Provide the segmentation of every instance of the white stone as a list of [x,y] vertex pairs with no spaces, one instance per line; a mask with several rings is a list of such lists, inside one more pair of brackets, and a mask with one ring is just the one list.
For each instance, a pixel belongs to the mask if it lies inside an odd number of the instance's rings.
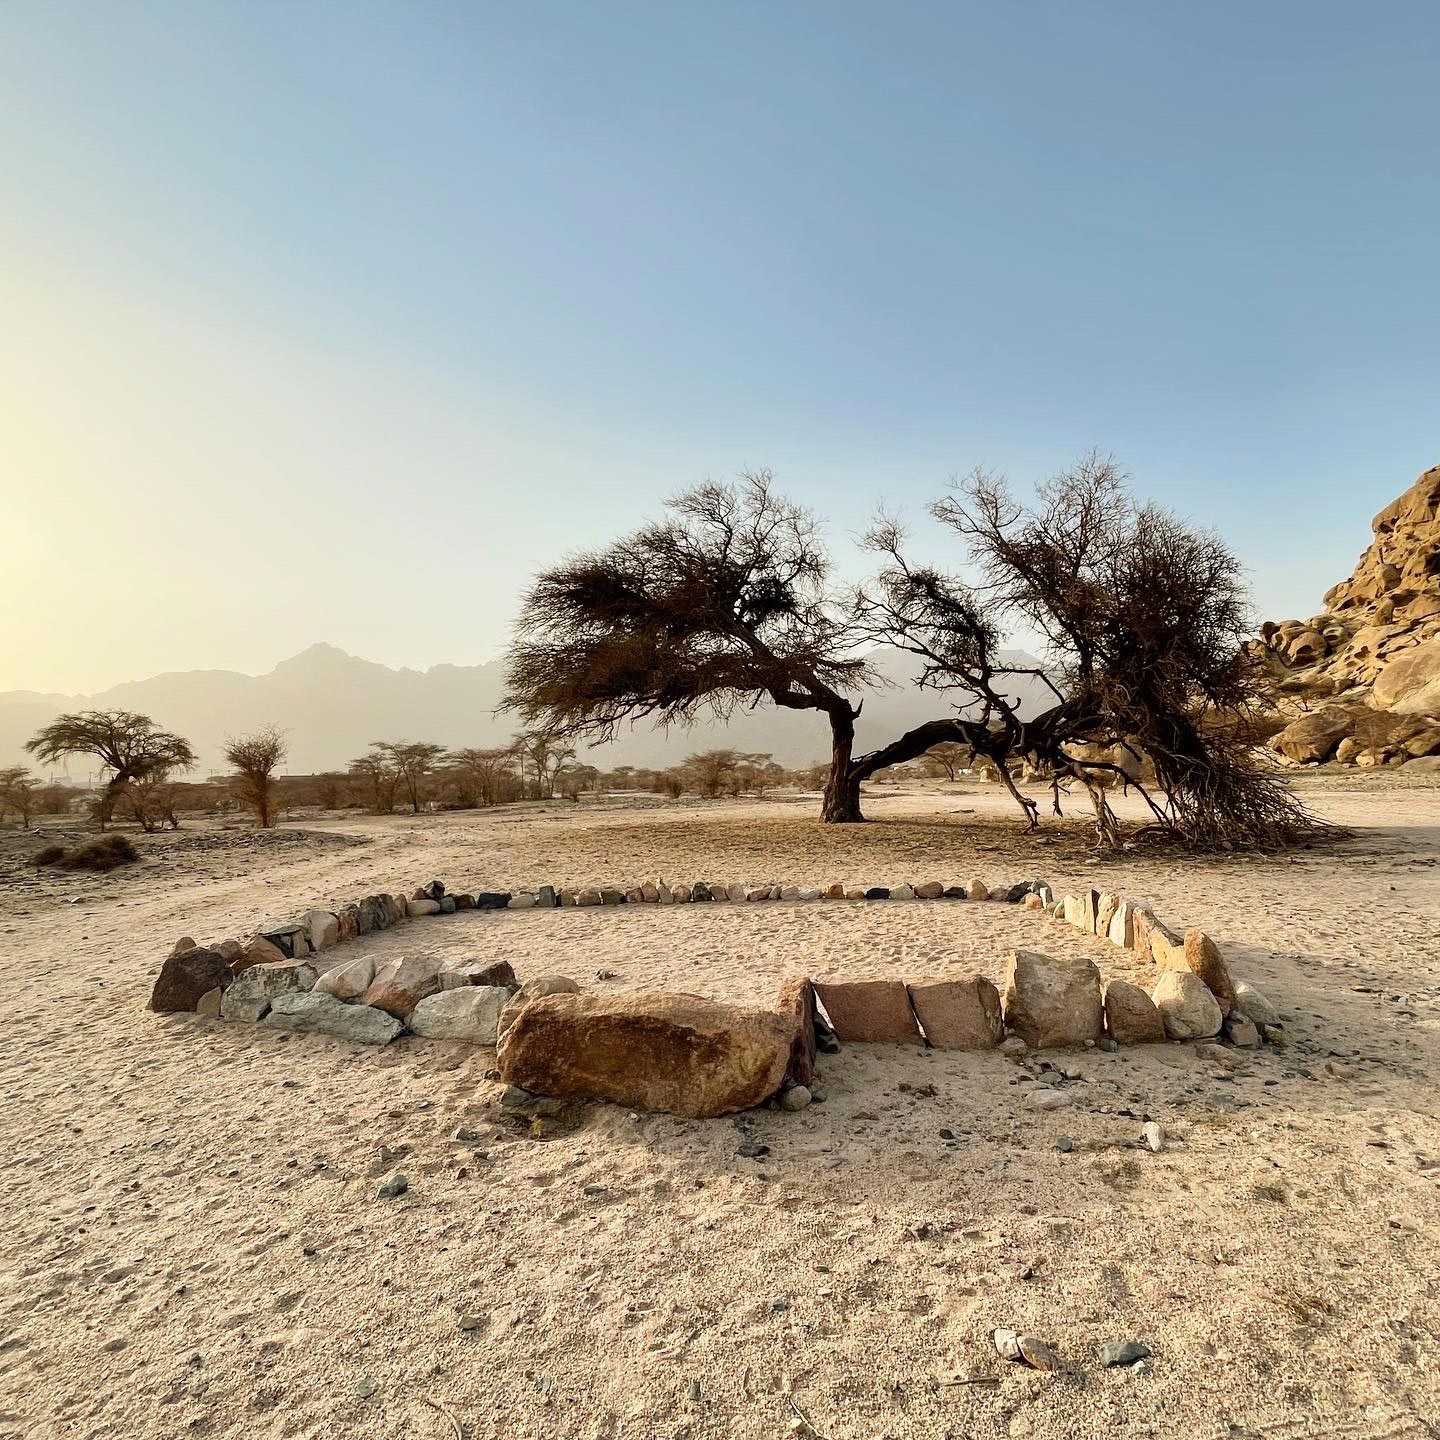
[[1067,1107],[1073,1103],[1072,1098],[1066,1091],[1049,1088],[1034,1088],[1027,1093],[1026,1102],[1031,1108],[1047,1111]]
[[276,996],[270,1011],[260,1023],[275,1028],[295,1032],[326,1034],[363,1043],[386,1044],[404,1031],[404,1023],[386,1012],[370,1006],[346,1004],[329,995],[313,992],[293,993]]
[[537,904],[537,897],[532,893],[524,892],[513,894],[507,904],[507,908],[518,910],[532,908]]
[[1234,985],[1237,1006],[1245,1015],[1257,1024],[1276,1025],[1281,1023],[1280,1012],[1266,996],[1247,981],[1237,980]]
[[1134,908],[1130,901],[1121,898],[1109,926],[1108,937],[1111,943],[1122,948],[1132,948],[1134,941]]
[[317,982],[317,972],[308,964],[285,963],[252,966],[240,974],[223,992],[220,1009],[221,1017],[228,1021],[258,1022],[270,1008],[275,998],[285,994],[308,992]]
[[903,884],[890,888],[890,900],[915,900],[915,890],[908,884]]
[[803,901],[811,901],[820,899],[822,892],[817,888],[807,888],[799,890],[796,898]]
[[321,993],[328,994],[339,1000],[356,1000],[368,989],[374,978],[375,963],[373,957],[362,956],[336,966],[320,976],[313,988]]
[[456,1039],[487,1046],[495,1045],[500,1012],[510,999],[509,991],[504,986],[466,986],[445,990],[420,1000],[409,1016],[409,1028],[415,1035],[433,1039]]
[[409,912],[412,917],[439,915],[441,907],[437,901],[426,898],[408,900]]

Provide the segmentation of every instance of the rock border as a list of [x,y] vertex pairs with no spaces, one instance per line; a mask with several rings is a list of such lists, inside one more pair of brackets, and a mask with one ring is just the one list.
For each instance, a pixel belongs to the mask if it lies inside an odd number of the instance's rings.
[[[507,910],[687,903],[990,901],[1017,904],[1149,958],[1158,973],[1152,992],[1124,979],[1105,983],[1093,961],[1059,960],[1020,949],[1011,954],[1003,993],[984,977],[875,981],[815,980],[809,1011],[834,1041],[913,1044],[944,1048],[1050,1049],[1212,1039],[1219,1035],[1238,1047],[1284,1042],[1279,1013],[1255,987],[1233,979],[1216,944],[1198,928],[1178,932],[1161,921],[1149,904],[1095,888],[1058,897],[1044,881],[1032,880],[996,887],[974,878],[967,885],[919,884],[811,887],[648,881],[636,886],[451,893],[436,879],[409,895],[373,894],[333,911],[313,907],[292,921],[266,921],[246,939],[201,946],[188,936],[177,942],[161,969],[148,1008],[164,1013],[189,1011],[385,1043],[404,1032],[494,1045],[504,1032],[501,1011],[514,1000],[552,992],[549,976],[519,988],[509,966],[457,965],[406,956],[377,968],[372,960],[321,959],[338,945],[412,919],[449,915],[468,910]],[[363,1020],[336,1007],[377,1009],[385,1019]],[[480,987],[493,995],[433,998],[465,987]],[[811,986],[807,977],[786,984]]]

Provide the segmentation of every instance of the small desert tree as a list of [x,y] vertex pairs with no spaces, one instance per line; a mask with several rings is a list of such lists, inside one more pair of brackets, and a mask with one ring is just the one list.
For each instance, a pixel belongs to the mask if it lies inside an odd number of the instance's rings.
[[9,813],[14,813],[19,821],[21,830],[28,830],[38,802],[39,783],[26,766],[0,768],[0,821]]
[[403,791],[415,814],[419,813],[422,790],[426,777],[433,773],[446,751],[444,746],[432,742],[395,741],[391,742],[374,742],[371,749],[383,755],[399,789]]
[[445,758],[445,763],[458,773],[466,789],[480,806],[489,807],[513,798],[517,784],[514,772],[515,751],[513,746],[497,747],[466,747],[452,751]]
[[368,752],[352,760],[348,772],[357,779],[369,794],[369,807],[375,814],[389,814],[393,811],[398,778],[387,753],[379,743],[374,743]]
[[224,753],[226,760],[234,769],[232,784],[242,803],[255,812],[258,828],[270,828],[274,822],[274,774],[288,751],[283,732],[270,725],[248,736],[228,739]]
[[714,749],[689,755],[684,762],[684,768],[693,779],[694,786],[700,795],[707,798],[715,798],[729,785],[736,773],[740,762],[739,753],[733,749]]
[[195,753],[186,739],[159,728],[149,716],[122,710],[64,713],[38,731],[25,748],[43,764],[53,764],[75,755],[94,758],[108,774],[106,787],[95,810],[102,828],[110,821],[116,801],[127,785],[188,769],[195,764]]

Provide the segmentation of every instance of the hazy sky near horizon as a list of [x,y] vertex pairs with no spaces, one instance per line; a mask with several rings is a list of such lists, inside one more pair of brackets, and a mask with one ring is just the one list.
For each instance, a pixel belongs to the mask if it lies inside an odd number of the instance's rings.
[[11,0],[0,9],[0,440],[6,526],[0,687],[84,692],[172,668],[264,669],[319,639],[389,664],[475,663],[498,654],[526,578],[566,550],[621,534],[685,485],[761,466],[825,517],[844,567],[859,572],[848,542],[879,499],[915,517],[951,476],[984,462],[1028,486],[1094,445],[1119,456],[1141,492],[1220,530],[1251,569],[1258,616],[1310,615],[1368,541],[1370,516],[1440,456],[1440,125],[1434,101],[1440,10],[1431,0],[1374,4],[920,3],[333,3]]

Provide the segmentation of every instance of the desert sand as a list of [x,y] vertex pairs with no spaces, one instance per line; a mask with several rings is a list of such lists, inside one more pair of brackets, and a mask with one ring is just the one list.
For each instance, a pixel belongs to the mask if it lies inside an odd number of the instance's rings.
[[[0,1237],[0,1437],[115,1437],[775,1437],[806,1421],[820,1437],[1416,1436],[1440,1434],[1440,788],[1379,775],[1302,783],[1311,802],[1355,837],[1280,857],[1194,860],[1137,853],[1097,860],[1082,823],[1022,836],[1010,801],[981,785],[876,792],[866,827],[821,828],[811,802],[511,808],[455,815],[307,820],[262,837],[203,825],[141,840],[145,863],[107,877],[36,877],[20,863],[34,844],[8,835],[0,861],[4,1225]],[[1284,1013],[1290,1041],[1222,1068],[1184,1045],[1044,1056],[1072,1073],[1073,1107],[1037,1114],[1024,1104],[1040,1061],[864,1046],[820,1058],[823,1104],[706,1122],[576,1106],[535,1135],[499,1108],[493,1052],[406,1037],[384,1051],[143,1009],[156,968],[175,938],[241,935],[263,918],[442,877],[452,888],[686,880],[885,883],[998,881],[1042,877],[1061,889],[1092,883],[1150,901],[1171,924],[1201,925]],[[510,959],[519,974],[567,973],[587,989],[679,988],[735,1001],[768,1001],[782,976],[1000,974],[1009,946],[1090,954],[1107,974],[1142,978],[1128,955],[1002,904],[827,902],[461,915],[419,922],[356,944]],[[997,1325],[1049,1339],[1068,1368],[1048,1376],[999,1360],[989,1336]],[[1154,1352],[1142,1374],[1099,1366],[1095,1346],[1132,1338]],[[411,1184],[401,1198],[377,1198],[379,1181],[399,1168]],[[1159,1155],[1136,1144],[1149,1118],[1169,1137]]]

